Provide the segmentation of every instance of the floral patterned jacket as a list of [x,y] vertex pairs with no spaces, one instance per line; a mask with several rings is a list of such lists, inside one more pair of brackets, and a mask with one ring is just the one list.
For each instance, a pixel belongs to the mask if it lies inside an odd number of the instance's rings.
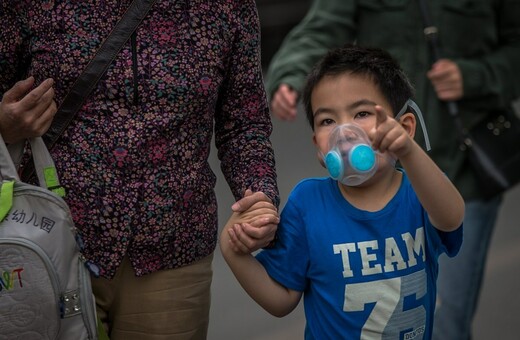
[[[235,197],[240,198],[246,188],[266,193],[274,202],[278,203],[274,157],[269,137],[272,129],[260,66],[259,20],[254,0],[159,0],[112,64],[65,133],[51,151],[67,193],[66,200],[85,243],[84,254],[103,277],[111,278],[124,256],[128,255],[138,275],[186,265],[210,254],[215,248],[217,237],[217,205],[214,190],[216,178],[208,163],[213,130],[222,170]],[[49,77],[55,79],[56,101],[60,103],[75,80],[132,0],[98,0],[86,1],[64,0],[1,0],[0,11],[0,96],[19,80],[32,74],[38,83]]]

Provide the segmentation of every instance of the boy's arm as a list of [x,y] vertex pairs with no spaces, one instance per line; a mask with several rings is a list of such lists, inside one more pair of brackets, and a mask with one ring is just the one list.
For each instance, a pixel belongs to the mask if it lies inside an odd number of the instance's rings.
[[[396,155],[404,169],[421,203],[428,213],[431,222],[437,229],[448,232],[457,229],[462,223],[464,215],[464,200],[453,184],[419,145],[413,140],[412,135],[405,131],[407,117],[403,116],[401,124],[387,116],[380,106],[376,106],[378,121],[376,128],[378,136],[373,146],[381,151],[388,151]],[[396,139],[393,131],[402,131]]]
[[458,228],[462,223],[464,215],[464,202],[462,197],[458,191],[449,179],[438,167],[433,161],[416,142],[406,156],[400,158],[400,161],[403,166],[414,189],[421,203],[428,213],[431,223],[438,229],[444,231],[452,231]]
[[250,254],[240,254],[233,250],[232,240],[230,235],[233,235],[233,223],[234,215],[222,230],[220,241],[220,246],[223,256],[236,278],[247,293],[262,307],[274,316],[281,317],[290,313],[298,304],[302,294],[303,293],[286,288],[272,279],[259,261],[255,257]]

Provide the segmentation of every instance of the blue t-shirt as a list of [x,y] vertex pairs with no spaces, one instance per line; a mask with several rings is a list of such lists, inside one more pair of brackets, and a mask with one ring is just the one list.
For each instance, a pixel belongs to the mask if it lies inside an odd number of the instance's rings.
[[382,210],[375,212],[364,211],[356,208],[346,201],[339,190],[337,182],[329,178],[319,178],[303,180],[294,188],[283,210],[278,231],[278,241],[275,248],[260,252],[257,257],[272,278],[286,287],[304,293],[304,305],[307,324],[305,332],[305,339],[431,339],[436,293],[435,284],[438,272],[438,256],[445,251],[450,256],[456,256],[462,242],[462,227],[451,233],[439,231],[432,226],[409,181],[403,171],[403,180],[397,193]]

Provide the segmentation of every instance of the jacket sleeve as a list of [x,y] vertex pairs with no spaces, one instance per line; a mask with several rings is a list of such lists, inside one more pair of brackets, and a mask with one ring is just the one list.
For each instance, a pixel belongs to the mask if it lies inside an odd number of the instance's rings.
[[241,198],[245,190],[249,188],[254,192],[262,190],[277,206],[279,202],[279,195],[276,182],[275,159],[270,138],[272,127],[263,81],[260,59],[260,27],[257,9],[254,0],[236,0],[234,15],[232,19],[234,41],[228,54],[227,76],[221,89],[215,116],[215,140],[222,171],[236,199]]
[[26,77],[26,67],[29,61],[28,44],[28,32],[26,20],[21,10],[21,4],[16,1],[1,1],[0,4],[0,91],[0,97],[18,81]]
[[496,26],[497,44],[489,46],[488,53],[476,58],[462,58],[456,61],[463,75],[464,95],[469,101],[475,103],[481,108],[494,109],[508,106],[512,100],[520,95],[520,21],[517,14],[520,13],[520,2],[516,0],[499,1],[494,14]]
[[354,41],[356,27],[354,14],[357,1],[346,1],[314,0],[308,12],[302,21],[292,29],[271,61],[266,76],[267,94],[271,97],[281,83],[288,84],[300,93],[306,77],[314,64],[331,48],[340,46],[346,43]]

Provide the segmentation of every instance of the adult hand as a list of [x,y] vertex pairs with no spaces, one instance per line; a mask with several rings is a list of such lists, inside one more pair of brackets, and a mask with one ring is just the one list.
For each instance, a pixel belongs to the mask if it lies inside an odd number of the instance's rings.
[[16,83],[11,89],[4,93],[0,106],[0,132],[5,142],[12,143],[31,137],[35,137],[42,136],[48,129],[57,110],[57,108],[54,98],[55,93],[53,87],[54,83],[53,79],[47,79],[31,91],[31,88],[34,84],[34,78],[30,77]]
[[[250,253],[267,246],[274,240],[277,228],[277,224],[269,220],[258,220],[250,223],[243,223],[234,225],[232,229],[230,229],[230,236],[235,245],[234,250],[245,254]],[[247,189],[243,198],[233,204],[231,209],[235,212],[244,212],[258,203],[262,201],[267,202],[272,204],[272,201],[262,192],[257,192],[253,193],[250,189]]]
[[261,201],[266,201],[264,202],[272,203],[269,197],[262,192],[258,191],[258,192],[253,193],[251,189],[247,189],[244,194],[243,198],[233,204],[231,208],[233,212],[241,213],[246,211],[252,207],[255,204]]
[[430,80],[436,92],[439,99],[445,101],[455,101],[460,99],[464,96],[463,87],[463,80],[461,71],[456,63],[448,59],[440,59],[432,65],[432,68],[427,72],[427,76]]
[[272,114],[279,119],[287,121],[292,121],[296,118],[297,110],[297,105],[298,93],[289,86],[285,84],[281,84],[278,88],[273,97],[271,101],[271,106]]

